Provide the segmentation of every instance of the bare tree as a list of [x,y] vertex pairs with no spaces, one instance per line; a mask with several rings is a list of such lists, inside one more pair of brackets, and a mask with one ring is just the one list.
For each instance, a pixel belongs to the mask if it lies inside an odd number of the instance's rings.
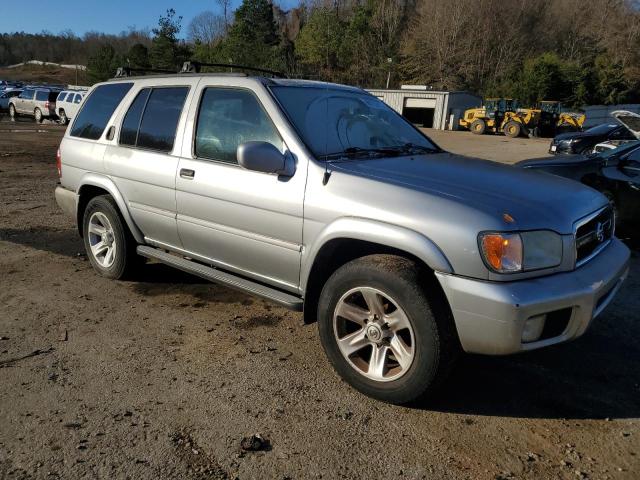
[[214,43],[223,37],[226,31],[225,20],[223,16],[218,15],[211,11],[205,11],[194,17],[188,26],[187,31],[188,39],[193,42],[198,42],[209,45]]

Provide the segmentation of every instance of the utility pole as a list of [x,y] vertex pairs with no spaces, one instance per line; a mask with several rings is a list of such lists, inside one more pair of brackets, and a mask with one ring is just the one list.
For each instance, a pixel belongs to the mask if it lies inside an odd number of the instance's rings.
[[387,63],[389,64],[389,68],[387,78],[386,85],[386,89],[389,89],[391,72],[391,65],[393,61],[394,60],[390,57],[387,58]]

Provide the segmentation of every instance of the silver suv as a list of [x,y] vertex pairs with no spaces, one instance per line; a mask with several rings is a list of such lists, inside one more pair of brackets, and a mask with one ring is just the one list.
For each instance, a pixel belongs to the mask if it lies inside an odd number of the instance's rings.
[[329,360],[344,379],[365,394],[391,403],[406,403],[428,394],[446,377],[460,351],[496,355],[526,351],[580,337],[612,299],[628,272],[629,251],[614,235],[614,215],[605,196],[574,181],[447,153],[377,98],[358,88],[317,82],[223,74],[180,74],[111,80],[93,87],[63,139],[57,156],[60,181],[55,194],[59,206],[75,218],[90,260],[97,273],[116,280],[136,271],[145,257],[271,300],[292,309],[304,310],[305,322],[318,321],[320,337]]
[[42,122],[45,118],[57,118],[56,109],[56,99],[60,90],[46,88],[32,87],[26,87],[19,96],[10,99],[9,104],[9,110],[10,116],[13,120],[19,115],[32,116],[38,123]]

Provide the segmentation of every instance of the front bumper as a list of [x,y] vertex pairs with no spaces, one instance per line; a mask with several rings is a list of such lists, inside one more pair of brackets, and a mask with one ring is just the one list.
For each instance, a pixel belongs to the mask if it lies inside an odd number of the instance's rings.
[[548,153],[553,155],[558,154],[573,154],[575,153],[571,145],[562,143],[556,144],[552,143],[549,148]]
[[58,185],[55,190],[55,198],[58,205],[62,209],[64,213],[70,216],[75,219],[77,215],[77,195],[74,191],[70,190]]
[[[610,245],[588,263],[573,271],[527,280],[508,282],[489,282],[449,274],[435,273],[450,304],[461,344],[465,352],[496,355],[508,354],[535,349],[577,338],[585,332],[594,318],[607,306],[628,274],[630,253],[623,243],[614,238]],[[533,317],[559,311],[568,312],[568,320],[564,329],[555,336],[527,343],[522,342],[522,335],[526,320]]]

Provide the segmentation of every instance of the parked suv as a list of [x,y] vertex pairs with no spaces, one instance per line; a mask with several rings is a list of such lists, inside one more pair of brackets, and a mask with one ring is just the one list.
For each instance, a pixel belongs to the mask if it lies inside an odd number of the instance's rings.
[[57,118],[56,111],[56,99],[60,90],[40,88],[26,87],[21,94],[17,97],[12,98],[9,102],[9,111],[11,118],[15,118],[19,115],[33,116],[36,122],[40,123],[46,118]]
[[75,116],[85,95],[85,92],[73,91],[61,91],[57,97],[56,104],[56,111],[61,123],[65,125]]
[[366,394],[388,402],[405,403],[429,394],[447,375],[460,351],[496,355],[527,351],[579,337],[611,301],[628,272],[629,251],[614,235],[613,213],[606,198],[593,189],[567,179],[447,153],[380,100],[358,88],[318,82],[233,75],[183,74],[167,76],[118,79],[94,86],[62,140],[57,159],[60,184],[54,193],[59,206],[76,220],[92,266],[100,275],[117,280],[137,271],[143,256],[304,312],[305,322],[318,321],[320,338],[330,362],[346,381]]
[[0,92],[0,111],[8,111],[9,107],[9,103],[10,99],[18,96],[22,93],[22,89],[12,89],[8,88]]

